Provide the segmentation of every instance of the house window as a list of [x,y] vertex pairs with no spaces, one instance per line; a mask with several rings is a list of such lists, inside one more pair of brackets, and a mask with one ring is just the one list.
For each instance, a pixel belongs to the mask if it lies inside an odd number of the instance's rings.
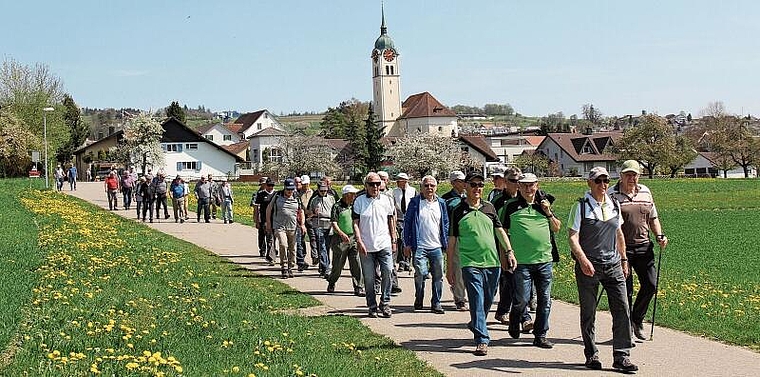
[[593,150],[589,143],[585,144],[583,148],[581,153],[584,154],[592,154],[593,152]]
[[394,67],[392,66],[391,65],[390,70],[391,75],[395,74],[394,73]]
[[178,162],[178,171],[189,170],[196,170],[196,171],[200,169],[199,164],[196,160],[191,162]]
[[465,153],[469,153],[469,147],[465,146],[464,146],[462,147],[461,148],[461,152]]
[[278,148],[271,148],[270,151],[270,161],[279,163],[282,162],[283,158],[282,151]]
[[226,141],[231,141],[232,139],[232,135],[223,135],[223,140]]
[[198,144],[194,143],[190,144],[185,144],[185,148],[189,150],[197,150],[198,148]]
[[268,119],[268,113],[264,113],[264,118],[267,119]]
[[257,123],[257,129],[260,130],[262,129],[262,123]]
[[182,145],[180,144],[167,144],[166,147],[166,151],[169,152],[181,152],[182,150]]
[[207,140],[212,141],[214,140],[213,135],[205,135],[205,137]]

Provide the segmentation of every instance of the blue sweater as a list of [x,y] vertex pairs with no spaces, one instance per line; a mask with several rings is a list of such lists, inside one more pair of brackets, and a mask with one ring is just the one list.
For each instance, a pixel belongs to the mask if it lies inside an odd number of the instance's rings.
[[[419,217],[419,213],[420,203],[422,199],[421,195],[418,195],[411,199],[404,217],[403,229],[404,245],[410,247],[414,252],[417,248],[417,243],[418,239],[417,234],[417,225]],[[435,197],[439,205],[442,219],[439,234],[443,251],[447,248],[449,225],[449,220],[446,203],[441,197]]]

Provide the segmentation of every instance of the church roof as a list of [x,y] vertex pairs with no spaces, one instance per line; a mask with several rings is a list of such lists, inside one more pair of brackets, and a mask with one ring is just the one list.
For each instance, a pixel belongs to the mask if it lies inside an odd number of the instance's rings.
[[426,117],[456,117],[456,113],[449,109],[432,96],[429,92],[422,92],[409,97],[402,103],[402,114],[399,119],[417,118]]
[[393,41],[387,32],[387,28],[385,24],[384,13],[384,9],[381,7],[382,11],[381,34],[378,38],[375,43],[375,49],[382,51],[386,49],[391,49],[395,52],[398,53],[395,48]]

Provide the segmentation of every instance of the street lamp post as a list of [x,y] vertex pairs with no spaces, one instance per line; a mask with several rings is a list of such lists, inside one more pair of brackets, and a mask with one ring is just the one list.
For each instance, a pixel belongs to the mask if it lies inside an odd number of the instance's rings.
[[45,185],[46,189],[49,188],[49,184],[48,173],[49,169],[48,152],[47,132],[46,121],[46,113],[49,112],[54,111],[54,108],[50,107],[46,107],[42,109],[43,111],[43,124],[44,140],[45,148],[44,152],[45,164]]

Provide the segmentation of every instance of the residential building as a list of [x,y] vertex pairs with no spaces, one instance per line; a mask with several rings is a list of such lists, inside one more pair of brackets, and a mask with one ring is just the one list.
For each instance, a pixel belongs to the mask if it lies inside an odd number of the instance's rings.
[[241,142],[240,130],[243,125],[231,123],[227,124],[219,123],[213,123],[196,128],[196,131],[208,140],[213,142],[218,145],[223,146],[234,144]]
[[561,174],[565,176],[586,176],[591,169],[596,166],[602,166],[606,168],[613,178],[619,177],[618,168],[616,157],[611,153],[609,148],[613,145],[615,141],[622,137],[622,132],[598,132],[590,134],[566,133],[549,133],[538,146],[536,150],[546,156],[550,162],[556,163]]
[[[233,123],[241,127],[236,131],[240,136],[240,140],[248,139],[253,135],[267,128],[275,128],[279,130],[284,130],[284,128],[280,122],[266,109],[262,109],[255,112],[244,114],[237,118]],[[232,128],[232,126],[228,126],[228,128]]]
[[[683,172],[685,176],[690,177],[731,178],[744,178],[744,171],[739,165],[727,171],[721,170],[718,155],[712,152],[696,152],[698,153],[694,160],[685,166]],[[751,167],[749,171],[749,177],[753,178],[757,177],[757,167]]]
[[391,132],[391,136],[400,136],[405,134],[424,133],[431,133],[446,136],[455,136],[459,134],[458,124],[458,118],[455,112],[454,112],[442,104],[433,96],[428,92],[423,92],[411,96],[406,99],[402,105],[403,113],[397,120],[397,129]]

